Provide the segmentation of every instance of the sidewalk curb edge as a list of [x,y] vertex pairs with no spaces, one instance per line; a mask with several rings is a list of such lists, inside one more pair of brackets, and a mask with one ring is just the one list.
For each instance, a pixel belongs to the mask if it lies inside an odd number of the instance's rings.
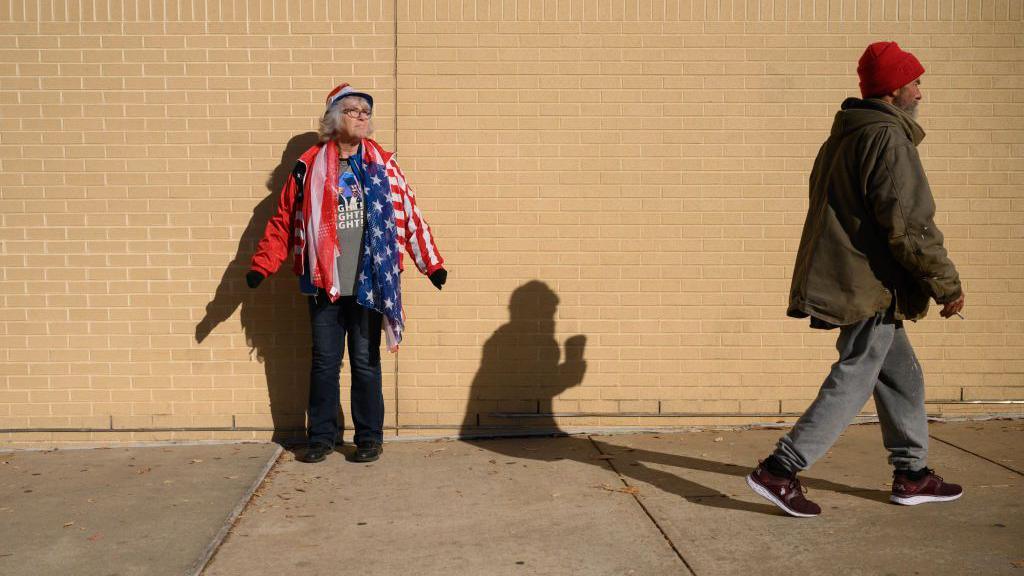
[[214,538],[205,548],[198,558],[185,573],[188,576],[199,576],[203,571],[223,542],[232,527],[250,501],[257,488],[261,485],[269,472],[278,461],[284,450],[281,445],[276,445],[276,449],[260,471],[255,479],[226,518]]

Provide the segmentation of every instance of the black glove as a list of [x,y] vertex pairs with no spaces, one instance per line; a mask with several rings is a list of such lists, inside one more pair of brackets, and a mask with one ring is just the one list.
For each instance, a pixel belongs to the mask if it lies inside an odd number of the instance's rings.
[[443,285],[446,283],[447,275],[447,271],[443,268],[442,268],[435,271],[428,276],[433,285],[439,290],[441,290]]
[[257,288],[261,282],[265,279],[265,276],[261,273],[255,270],[250,270],[246,275],[246,282],[249,287],[253,289]]

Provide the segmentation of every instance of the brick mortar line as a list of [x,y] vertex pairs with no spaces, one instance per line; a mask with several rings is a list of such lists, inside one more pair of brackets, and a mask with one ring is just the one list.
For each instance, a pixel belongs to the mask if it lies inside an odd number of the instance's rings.
[[[393,63],[393,101],[394,113],[393,117],[394,153],[398,154],[399,127],[398,76],[398,64],[399,42],[398,18],[399,0],[394,0],[393,5],[393,35],[394,39],[393,48],[394,52]],[[394,428],[396,437],[400,435],[399,413],[399,351],[396,350],[394,360],[394,373],[393,377],[394,387],[394,418],[395,424]]]
[[[655,527],[656,527],[677,557],[688,570],[691,576],[697,576],[695,571],[669,536],[642,501],[637,493],[630,493],[632,497]],[[605,461],[617,476],[624,486],[631,487],[626,479],[617,469],[611,459],[606,459]],[[600,455],[608,456],[601,449],[594,439],[592,435],[586,436]]]

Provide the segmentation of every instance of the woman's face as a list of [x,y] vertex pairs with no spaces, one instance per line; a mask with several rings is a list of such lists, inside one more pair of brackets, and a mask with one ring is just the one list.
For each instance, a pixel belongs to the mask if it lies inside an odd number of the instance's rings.
[[361,98],[354,97],[344,99],[340,104],[342,113],[342,119],[345,133],[354,139],[363,139],[369,137],[370,133],[370,119],[372,115],[372,111],[368,102]]

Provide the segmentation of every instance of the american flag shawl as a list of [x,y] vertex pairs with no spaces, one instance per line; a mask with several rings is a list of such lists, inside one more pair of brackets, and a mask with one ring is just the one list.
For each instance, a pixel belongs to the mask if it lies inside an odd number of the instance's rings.
[[[415,203],[415,195],[405,179],[392,154],[385,152],[374,140],[366,139],[362,143],[364,172],[360,183],[365,195],[366,217],[364,232],[364,253],[355,295],[359,304],[382,313],[388,349],[393,352],[397,350],[403,336],[404,324],[400,279],[402,248],[406,248],[420,271],[427,275],[442,267],[443,261],[438,252],[429,227]],[[305,252],[314,286],[324,288],[333,303],[339,296],[336,263],[339,252],[335,216],[337,209],[337,182],[339,170],[339,157],[336,144],[332,141],[320,146],[312,159],[312,169],[304,184],[304,196],[307,200],[296,213],[294,237],[297,260]]]
[[364,254],[356,289],[357,301],[360,305],[380,312],[387,320],[384,325],[388,350],[396,349],[402,338],[404,326],[404,315],[401,301],[400,272],[398,262],[399,247],[396,237],[395,212],[388,178],[383,163],[366,162],[363,186],[366,211],[366,225],[364,233]]

